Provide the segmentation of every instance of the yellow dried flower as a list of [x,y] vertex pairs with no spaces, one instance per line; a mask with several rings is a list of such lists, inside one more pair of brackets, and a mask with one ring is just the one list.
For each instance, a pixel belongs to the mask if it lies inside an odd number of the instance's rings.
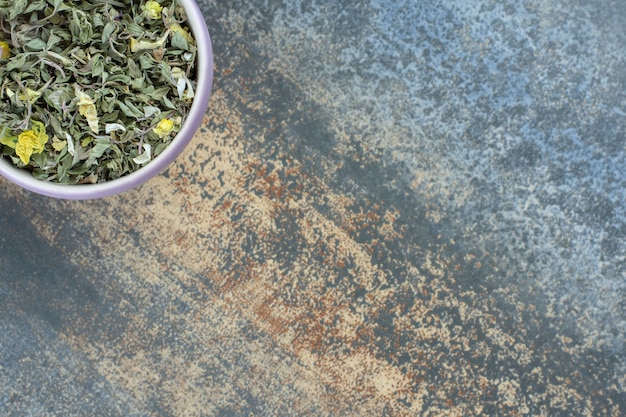
[[55,151],[60,152],[67,146],[67,141],[63,140],[60,140],[58,137],[54,136],[52,142],[52,147],[53,147]]
[[161,138],[164,138],[170,135],[174,127],[174,123],[171,119],[167,118],[161,120],[153,130],[155,134]]
[[130,37],[130,50],[134,53],[140,51],[147,50],[151,50],[163,47],[168,36],[170,32],[168,30],[159,40],[155,41],[150,41],[144,40],[138,41],[137,39]]
[[45,127],[42,122],[32,121],[32,125],[33,129],[25,131],[19,134],[15,149],[17,155],[24,164],[29,164],[31,155],[43,152],[45,145],[48,141],[48,136],[45,131]]
[[86,118],[90,128],[94,133],[98,133],[99,129],[98,124],[98,117],[96,108],[92,98],[87,94],[83,92],[75,85],[75,95],[79,100],[77,104],[80,114]]
[[37,91],[33,90],[30,88],[25,88],[25,91],[18,94],[18,98],[23,102],[28,102],[31,104],[35,103],[42,93],[41,91]]
[[178,33],[184,37],[187,41],[188,42],[192,44],[194,43],[194,39],[192,35],[184,28],[179,24],[177,23],[172,23],[169,28],[172,33]]
[[1,41],[0,42],[0,59],[6,59],[10,58],[11,54],[11,51],[10,46],[7,42]]
[[150,0],[145,5],[141,6],[144,16],[149,19],[160,19],[162,11],[163,8],[158,2]]

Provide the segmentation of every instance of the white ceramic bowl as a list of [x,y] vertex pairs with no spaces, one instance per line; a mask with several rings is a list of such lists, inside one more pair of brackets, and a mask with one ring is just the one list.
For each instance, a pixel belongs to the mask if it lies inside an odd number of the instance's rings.
[[65,185],[35,179],[29,171],[17,168],[4,158],[0,158],[0,175],[20,186],[31,191],[48,196],[62,199],[81,200],[101,198],[127,191],[144,183],[161,172],[174,161],[190,142],[201,123],[210,99],[213,80],[213,54],[211,41],[205,20],[199,7],[194,0],[179,0],[179,4],[185,9],[188,17],[187,23],[195,38],[198,47],[197,56],[197,85],[194,99],[189,113],[181,129],[168,146],[160,155],[137,171],[117,179],[95,184]]

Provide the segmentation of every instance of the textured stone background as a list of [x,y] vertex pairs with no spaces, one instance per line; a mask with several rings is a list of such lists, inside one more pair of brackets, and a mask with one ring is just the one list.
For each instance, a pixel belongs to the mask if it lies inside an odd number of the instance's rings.
[[626,414],[626,158],[626,3],[620,1],[540,0],[512,1],[314,0],[201,1],[216,52],[214,93],[204,125],[186,152],[166,172],[138,189],[100,201],[58,201],[32,194],[0,179],[0,416],[523,416],[620,416]]

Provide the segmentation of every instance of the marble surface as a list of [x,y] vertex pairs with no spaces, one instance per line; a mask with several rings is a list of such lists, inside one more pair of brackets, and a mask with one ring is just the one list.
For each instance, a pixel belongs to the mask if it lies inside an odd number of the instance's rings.
[[437,1],[391,0],[302,0],[228,1],[201,0],[216,54],[214,93],[202,127],[185,153],[168,170],[140,188],[101,201],[61,201],[35,195],[0,179],[0,416],[623,416],[626,412],[626,2],[610,0]]

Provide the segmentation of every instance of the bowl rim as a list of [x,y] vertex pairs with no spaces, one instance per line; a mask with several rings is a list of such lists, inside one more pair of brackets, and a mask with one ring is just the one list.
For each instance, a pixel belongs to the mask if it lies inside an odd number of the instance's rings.
[[195,0],[178,0],[178,4],[184,8],[187,15],[187,23],[194,36],[198,47],[197,54],[197,85],[194,99],[189,112],[180,130],[160,155],[141,168],[120,178],[100,183],[71,185],[48,182],[34,178],[30,172],[16,167],[4,158],[0,157],[0,175],[12,182],[30,191],[50,197],[72,200],[84,200],[102,198],[121,193],[141,185],[166,169],[182,152],[193,138],[201,124],[211,96],[213,81],[213,50],[210,36],[203,14]]

